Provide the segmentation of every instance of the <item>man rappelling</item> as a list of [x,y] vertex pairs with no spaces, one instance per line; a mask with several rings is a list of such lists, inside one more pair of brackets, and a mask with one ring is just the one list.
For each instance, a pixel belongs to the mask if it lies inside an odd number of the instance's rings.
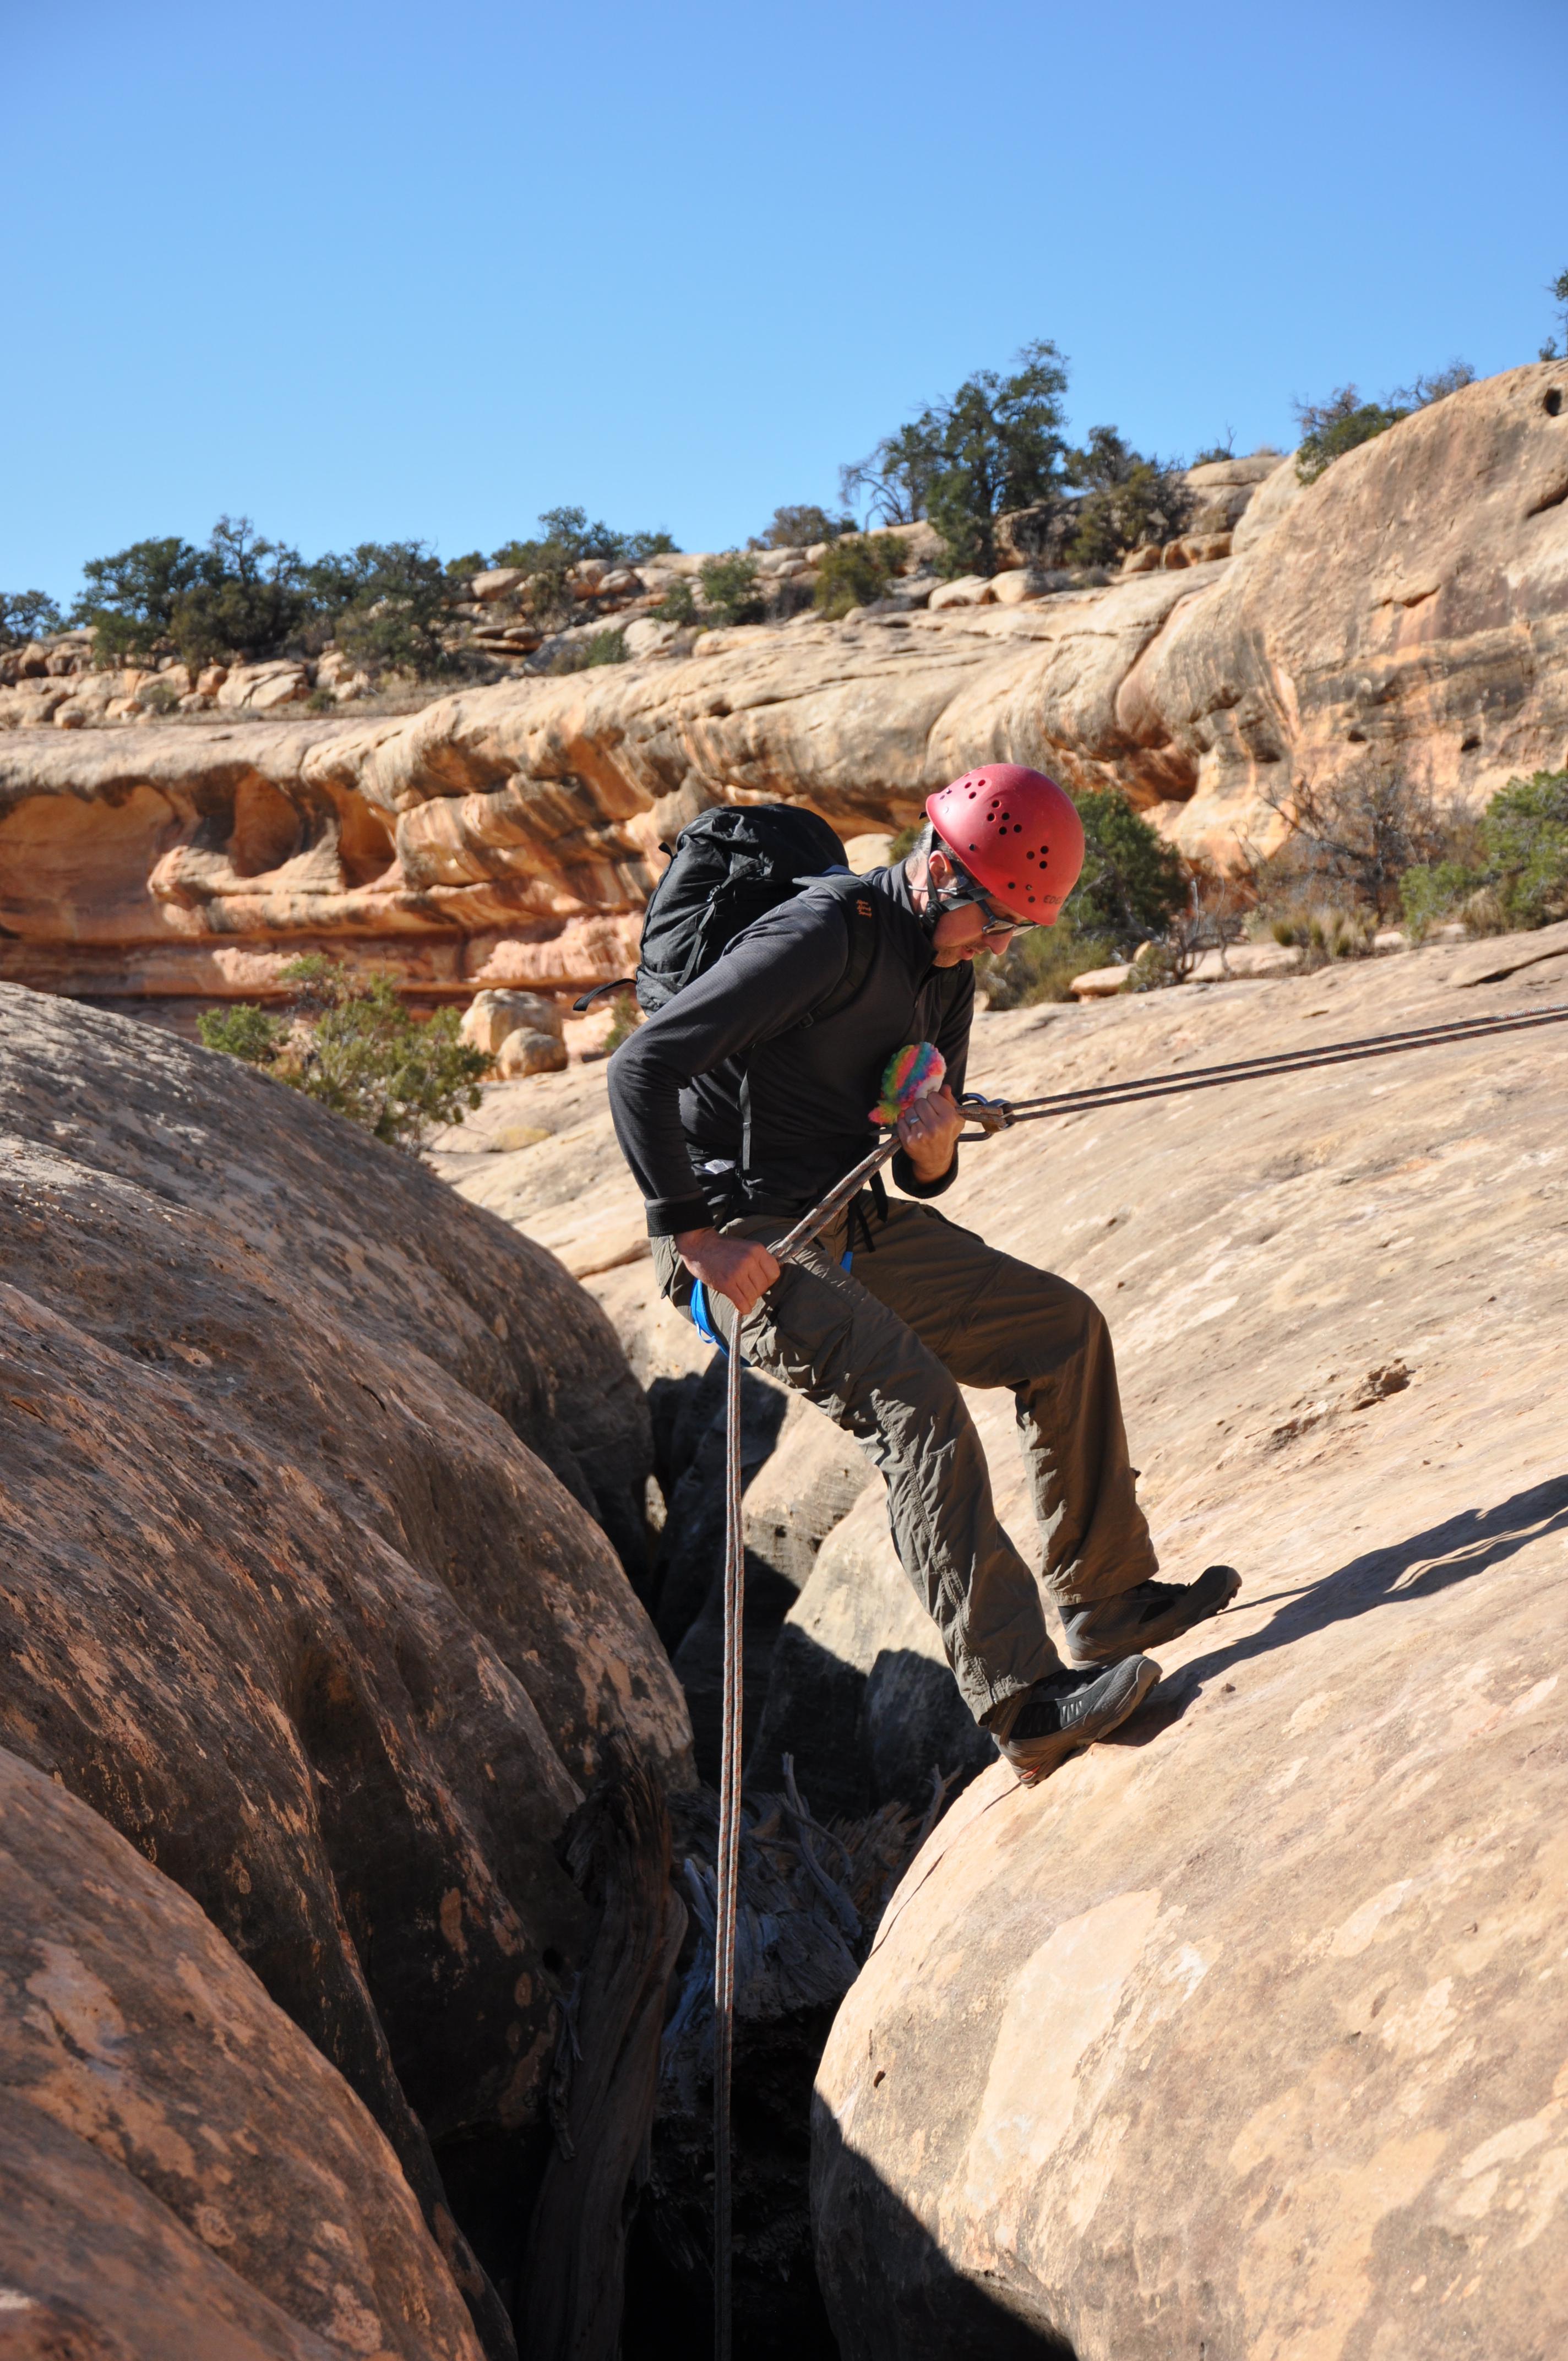
[[[644,1195],[657,1276],[667,1297],[756,1367],[809,1399],[855,1438],[887,1482],[891,1532],[900,1561],[935,1620],[964,1700],[1023,1778],[1035,1779],[1128,1719],[1161,1676],[1147,1651],[1221,1611],[1241,1587],[1233,1569],[1213,1565],[1187,1586],[1164,1583],[1135,1494],[1107,1323],[1087,1295],[948,1222],[931,1204],[956,1179],[977,951],[1003,951],[1026,928],[1053,925],[1083,865],[1083,830],[1071,799],[1040,773],[997,763],[974,770],[927,799],[927,828],[906,861],[853,877],[825,824],[785,806],[716,810],[685,830],[650,907],[637,988],[650,1016],[609,1062],[610,1100],[619,1139]],[[874,1145],[872,1107],[890,1058],[912,1044],[933,1044],[947,1070],[941,1090],[901,1104],[890,1199],[879,1176],[783,1267],[771,1249]],[[1035,1576],[997,1519],[985,1456],[959,1388],[1011,1389],[1043,1548],[1042,1579],[1060,1615],[1069,1662],[1052,1646]]]

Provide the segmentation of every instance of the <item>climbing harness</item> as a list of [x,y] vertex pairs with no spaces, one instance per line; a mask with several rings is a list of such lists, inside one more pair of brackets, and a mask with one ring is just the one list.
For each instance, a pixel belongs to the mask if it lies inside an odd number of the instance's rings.
[[[726,1354],[725,1553],[723,1585],[723,1694],[714,1949],[714,2279],[716,2361],[731,2361],[731,2175],[730,2114],[735,1945],[740,1855],[744,1587],[739,1318],[732,1323],[732,1350],[718,1333],[707,1288],[697,1281],[690,1301],[698,1332]],[[1332,1067],[1343,1063],[1568,1021],[1568,1003],[1523,1013],[1471,1018],[1197,1069],[1011,1102],[965,1094],[962,1114],[985,1137],[1024,1123]],[[816,1238],[880,1173],[900,1146],[894,1128],[770,1250],[782,1265]],[[907,1046],[888,1063],[872,1121],[892,1126],[912,1101],[941,1087],[944,1062],[931,1044]]]

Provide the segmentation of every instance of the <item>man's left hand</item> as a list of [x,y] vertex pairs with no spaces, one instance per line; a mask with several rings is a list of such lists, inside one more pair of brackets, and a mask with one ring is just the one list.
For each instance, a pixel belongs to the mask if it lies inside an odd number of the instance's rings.
[[897,1134],[919,1180],[928,1182],[942,1179],[950,1166],[965,1117],[946,1085],[939,1092],[915,1101],[898,1119]]

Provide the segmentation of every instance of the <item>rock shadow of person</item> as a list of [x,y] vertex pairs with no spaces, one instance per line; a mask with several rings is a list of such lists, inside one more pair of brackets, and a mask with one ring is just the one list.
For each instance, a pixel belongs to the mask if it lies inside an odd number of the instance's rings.
[[[1244,1664],[1341,1622],[1387,1606],[1429,1597],[1495,1567],[1533,1543],[1568,1529],[1568,1477],[1566,1471],[1518,1492],[1489,1509],[1462,1511],[1397,1543],[1365,1554],[1299,1590],[1271,1594],[1284,1602],[1266,1626],[1177,1668],[1130,1727],[1101,1742],[1135,1747],[1146,1744],[1181,1718],[1208,1684]],[[1244,1591],[1240,1605],[1265,1606],[1272,1599],[1248,1601]]]

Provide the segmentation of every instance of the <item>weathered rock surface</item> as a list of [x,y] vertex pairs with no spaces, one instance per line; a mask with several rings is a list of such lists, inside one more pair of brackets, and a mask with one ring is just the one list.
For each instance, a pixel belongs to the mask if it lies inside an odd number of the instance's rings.
[[1288,460],[1228,461],[1195,472],[1209,526],[1147,555],[1158,566],[1089,588],[1019,570],[934,595],[930,609],[703,632],[685,657],[644,617],[633,624],[639,662],[465,691],[401,719],[250,719],[258,699],[289,686],[255,682],[233,719],[57,730],[53,707],[88,696],[80,678],[27,680],[5,695],[39,703],[36,721],[0,739],[0,975],[60,992],[171,1005],[279,993],[280,967],[302,948],[324,944],[390,970],[413,995],[465,1000],[485,987],[572,991],[629,973],[640,912],[672,831],[712,801],[758,796],[807,801],[848,833],[908,823],[929,788],[977,761],[1034,762],[1078,787],[1118,783],[1187,851],[1225,859],[1277,829],[1267,798],[1304,776],[1321,785],[1388,763],[1438,790],[1481,801],[1511,775],[1567,759],[1568,370],[1557,362],[1517,370],[1464,390],[1350,455],[1304,489]]
[[322,2361],[333,2354],[402,2356],[409,2361],[478,2361],[479,2348],[455,2287],[388,2143],[339,2075],[274,2003],[197,1906],[97,1816],[16,1757],[0,1751],[0,2081],[5,2098],[0,2140],[0,2276],[5,2285],[0,2342],[6,2353],[199,2361],[213,2354]]
[[1464,390],[1337,462],[1309,489],[1291,492],[1288,469],[1263,487],[1244,522],[1258,537],[1237,536],[1235,559],[1203,600],[1184,606],[1131,670],[1118,697],[1118,720],[1148,759],[1167,763],[1170,793],[1191,797],[1175,830],[1186,849],[1223,854],[1239,835],[1258,831],[1260,798],[1305,776],[1318,786],[1395,769],[1440,794],[1481,801],[1512,774],[1563,764],[1568,750],[1568,368],[1556,362],[1516,370]]
[[[536,2301],[594,2352],[611,2351],[622,2193],[652,2103],[661,1995],[674,1940],[655,1786],[689,1777],[689,1729],[676,1684],[605,1532],[638,1567],[651,1442],[646,1407],[604,1318],[546,1253],[465,1205],[415,1163],[232,1062],[117,1019],[9,987],[0,994],[0,1167],[8,1247],[0,1344],[7,1558],[0,1587],[0,1741],[95,1809],[186,1892],[367,2104],[396,2150],[494,2354],[508,2350],[507,2305],[532,2321]],[[571,2222],[523,2268],[529,2215]],[[564,2011],[573,1995],[585,2065],[563,2061]],[[464,2221],[502,2297],[483,2278],[455,2220]]]
[[[1560,1986],[1568,1932],[1568,1740],[1560,1654],[1568,1526],[1561,1337],[1568,1312],[1568,1167],[1562,1116],[1568,1027],[1020,1129],[976,1151],[945,1209],[1083,1284],[1112,1313],[1142,1488],[1172,1578],[1225,1557],[1246,1579],[1237,1609],[1161,1653],[1168,1677],[1140,1721],[1030,1791],[998,1763],[968,1788],[910,1869],[837,2021],[819,2077],[815,2190],[819,2265],[841,2348],[869,2360],[1018,2351],[1130,2361],[1201,2352],[1218,2361],[1437,2361],[1483,2349],[1496,2361],[1547,2355],[1568,2338],[1568,2113]],[[980,1020],[977,1086],[1022,1093],[1561,998],[1548,961],[1479,984],[1464,945],[1309,974]],[[1020,1537],[1029,1527],[1006,1401],[973,1396],[1005,1515]],[[795,1613],[832,1572],[834,1536]]]

